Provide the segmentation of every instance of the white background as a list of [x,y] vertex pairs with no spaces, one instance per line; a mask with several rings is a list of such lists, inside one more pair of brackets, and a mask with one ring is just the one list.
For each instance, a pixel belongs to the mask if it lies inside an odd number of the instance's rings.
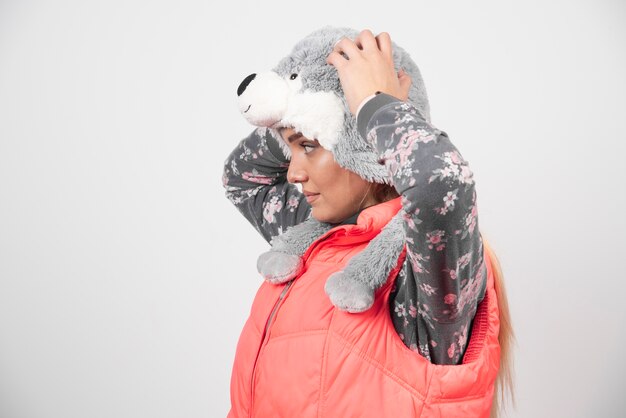
[[388,32],[419,64],[430,96],[433,124],[446,131],[472,167],[477,185],[480,230],[496,250],[504,269],[516,334],[517,406],[511,417],[613,417],[625,415],[626,339],[624,181],[626,90],[626,4],[622,1],[414,2],[313,1],[309,3],[254,1],[0,1],[0,418],[49,418],[224,417],[229,407],[229,379],[236,343],[260,280],[255,268],[257,255],[269,247],[225,197],[221,183],[222,163],[238,141],[252,130],[236,110],[236,88],[247,74],[270,69],[301,38],[325,24]]

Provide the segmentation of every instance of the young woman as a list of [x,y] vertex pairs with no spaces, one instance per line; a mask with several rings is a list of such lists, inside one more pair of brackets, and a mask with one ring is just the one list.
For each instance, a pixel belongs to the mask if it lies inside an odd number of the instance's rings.
[[[319,221],[334,225],[304,253],[305,269],[296,279],[280,285],[262,284],[239,342],[231,385],[232,406],[229,417],[270,417],[489,416],[498,410],[493,388],[497,377],[500,396],[506,383],[510,387],[509,346],[512,335],[498,261],[478,231],[475,188],[470,168],[444,132],[432,127],[421,110],[407,100],[412,81],[405,71],[395,72],[391,39],[385,32],[375,36],[367,29],[352,39],[344,37],[334,44],[325,62],[335,68],[344,96],[362,139],[366,139],[389,171],[392,185],[369,181],[361,174],[342,167],[330,150],[291,127],[285,125],[274,130],[259,128],[242,141],[225,162],[224,181],[228,197],[268,241],[311,216]],[[335,309],[324,292],[325,279],[342,268],[376,236],[400,209],[405,213],[406,246],[384,286],[377,290],[373,307],[363,313],[353,314]]]

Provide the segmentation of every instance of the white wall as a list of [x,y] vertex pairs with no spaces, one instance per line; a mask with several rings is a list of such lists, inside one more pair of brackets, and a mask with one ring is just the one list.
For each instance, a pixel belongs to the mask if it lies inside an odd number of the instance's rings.
[[625,414],[626,402],[621,392],[626,383],[624,278],[624,177],[626,89],[626,6],[623,1],[413,2],[314,1],[304,13],[298,2],[220,2],[219,8],[209,1],[0,1],[0,418],[221,417],[228,411],[230,370],[238,337],[260,280],[255,269],[256,256],[268,247],[225,198],[221,184],[222,164],[232,147],[252,129],[237,112],[235,89],[246,75],[272,67],[301,37],[326,24],[387,32],[419,62],[429,92],[434,125],[446,131],[472,167],[477,182],[480,230],[491,241],[504,267],[518,342],[516,353],[518,407],[511,417],[611,417]]

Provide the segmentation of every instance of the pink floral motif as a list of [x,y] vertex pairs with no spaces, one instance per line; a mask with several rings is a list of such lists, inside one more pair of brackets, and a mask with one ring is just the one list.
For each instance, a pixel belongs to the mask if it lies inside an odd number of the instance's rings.
[[414,106],[412,106],[407,102],[405,102],[393,108],[396,110],[398,110],[406,112],[408,111],[410,112],[414,112]]
[[404,304],[405,303],[398,303],[397,305],[396,303],[395,311],[398,317],[402,317],[406,316],[406,310]]
[[[421,224],[422,220],[418,218],[420,212],[420,208],[416,208],[412,214],[408,214],[406,211],[402,210],[401,215],[409,229],[414,230],[412,231],[418,232],[417,225]],[[402,204],[405,208],[411,203],[402,196],[401,199]]]
[[449,151],[451,152],[446,152],[441,155],[435,155],[434,157],[444,161],[444,167],[433,170],[430,178],[429,179],[429,183],[437,179],[455,181],[459,183],[468,185],[473,183],[473,174],[470,169],[467,162],[462,158],[458,151]]
[[461,178],[461,182],[466,184],[470,183],[473,177],[473,173],[467,165],[463,165],[461,168],[461,172],[460,174]]
[[453,340],[449,347],[447,351],[448,356],[450,359],[454,358],[454,362],[458,361],[462,352],[464,348],[467,344],[468,330],[468,324],[462,326],[459,330],[454,332],[452,336]]
[[448,191],[445,197],[443,198],[445,206],[448,207],[452,206],[454,203],[454,201],[458,199],[457,194],[458,189],[453,190],[455,191]]
[[407,254],[412,266],[414,272],[421,273],[428,272],[422,263],[427,260],[431,257],[427,256],[425,258],[422,254],[412,251],[411,248],[407,248]]
[[[415,218],[403,212],[402,215],[403,219],[405,220],[406,224],[408,227],[410,229],[417,232],[417,230],[415,222]],[[419,213],[419,208],[418,211]]]
[[395,149],[392,148],[387,150],[383,153],[382,158],[389,169],[392,176],[397,176],[399,170],[408,166],[409,170],[406,174],[410,175],[412,172],[408,164],[413,161],[408,157],[413,157],[414,149],[419,142],[427,143],[434,139],[434,135],[423,129],[414,130],[411,126],[401,137],[396,145]]
[[421,304],[420,308],[420,304],[418,304],[418,314],[431,329],[435,329],[434,320],[431,314],[429,305],[427,304]]
[[455,352],[455,347],[453,342],[449,347],[447,351],[448,356],[451,360],[454,356]]
[[444,296],[444,303],[449,305],[455,303],[456,299],[456,295],[452,293],[450,293]]
[[412,143],[416,141],[418,142],[425,143],[431,142],[435,139],[435,135],[428,131],[422,128],[414,129],[411,125],[408,129],[405,136],[401,137],[400,142],[405,141],[408,143]]
[[458,337],[458,345],[460,348],[465,347],[467,343],[468,333],[468,326],[466,325],[464,326],[463,326],[462,330],[459,336]]
[[[432,243],[439,243],[441,240],[441,235],[434,235],[429,237],[429,241]],[[442,233],[444,232],[442,231],[441,231]]]
[[270,223],[277,222],[274,215],[282,209],[282,202],[280,201],[278,196],[273,196],[269,201],[264,203],[263,210],[263,216],[266,221]]
[[292,196],[288,199],[287,204],[287,208],[288,208],[290,212],[293,212],[298,206],[299,199],[295,196]]
[[463,233],[462,238],[465,238],[468,234],[472,234],[477,224],[477,218],[476,213],[477,215],[476,205],[472,205],[470,212],[465,216],[465,219],[464,224],[465,224],[467,228],[465,229]]
[[443,271],[449,272],[448,273],[451,280],[456,280],[458,276],[458,271],[454,269],[444,269]]
[[261,174],[255,169],[253,169],[252,172],[243,172],[242,174],[242,178],[249,181],[260,184],[268,185],[272,183],[274,179],[272,177]]
[[472,254],[472,252],[468,252],[460,257],[457,261],[457,270],[460,270],[464,268],[469,264]]
[[437,292],[437,289],[433,287],[429,284],[425,283],[421,283],[419,286],[419,287],[426,295],[431,296]]
[[419,354],[420,354],[430,361],[431,359],[429,349],[427,344],[421,344],[418,346],[418,350]]
[[426,238],[429,250],[436,247],[436,251],[441,251],[445,246],[446,239],[444,238],[445,232],[444,230],[435,230],[427,233]]
[[451,191],[449,190],[443,198],[444,205],[442,207],[438,207],[434,208],[435,212],[441,215],[445,215],[450,211],[454,210],[455,205],[455,201],[458,200],[458,188]]
[[478,299],[478,297],[486,280],[486,269],[484,263],[482,262],[476,269],[476,274],[472,276],[466,285],[462,289],[458,297],[458,302],[456,308],[456,316],[464,311],[467,305],[472,306]]

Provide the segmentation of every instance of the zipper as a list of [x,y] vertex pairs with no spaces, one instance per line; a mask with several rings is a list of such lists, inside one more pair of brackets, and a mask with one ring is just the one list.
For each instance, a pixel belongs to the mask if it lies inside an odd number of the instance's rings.
[[[276,313],[290,288],[297,277],[287,282],[275,303],[266,323],[263,333],[261,344],[257,352],[253,367],[250,390],[250,407],[248,417],[251,418],[254,404],[254,384],[256,375],[257,363],[261,352],[264,346],[267,342],[270,327],[274,320]],[[324,234],[313,243],[309,247],[302,257],[305,265],[309,258],[314,254],[315,250],[319,251],[320,243],[327,240],[332,235],[337,232],[340,228],[334,228]]]
[[[291,279],[286,285],[279,296],[279,297],[272,310],[268,319],[264,332],[264,340],[268,332],[270,326],[273,320],[275,314],[281,301],[282,301],[289,288],[290,288],[294,281],[294,279]],[[262,347],[265,342],[266,341],[264,341],[263,341],[261,345]]]
[[256,368],[258,359],[263,348],[267,341],[268,333],[270,326],[274,319],[276,312],[278,309],[287,292],[292,285],[295,279],[291,279],[284,287],[275,303],[266,323],[262,336],[262,340],[260,345],[254,362],[252,375],[251,380],[250,406],[249,415],[250,418],[253,410],[254,400],[254,385],[256,373]]

